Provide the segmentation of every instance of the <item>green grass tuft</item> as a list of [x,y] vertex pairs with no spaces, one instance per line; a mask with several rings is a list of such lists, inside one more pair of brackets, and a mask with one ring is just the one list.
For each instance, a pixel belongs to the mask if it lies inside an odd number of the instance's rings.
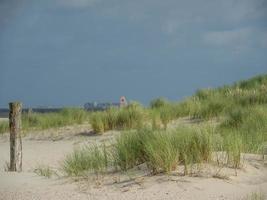
[[47,178],[51,178],[54,173],[55,175],[55,172],[48,166],[43,165],[39,165],[34,171],[37,175],[46,177]]
[[80,124],[87,121],[89,117],[89,113],[79,108],[67,108],[55,113],[33,113],[31,112],[27,113],[23,113],[22,118],[22,128],[25,129],[42,129],[55,128],[76,124]]
[[227,156],[227,164],[231,167],[236,168],[234,169],[240,168],[241,164],[241,154],[243,151],[243,143],[242,139],[239,134],[228,134],[230,135],[226,135],[228,136],[224,138],[224,151],[226,152]]
[[146,115],[144,109],[141,105],[134,103],[131,104],[125,107],[119,108],[121,109],[113,108],[109,109],[105,111],[93,113],[90,118],[90,122],[94,131],[97,133],[102,133],[109,130],[120,129],[133,129],[138,128],[143,126],[143,122]]
[[7,122],[0,122],[0,134],[1,134],[5,133],[9,131],[9,123]]
[[163,132],[156,132],[154,133],[153,133],[152,137],[148,138],[145,141],[144,146],[144,150],[146,157],[148,167],[152,170],[153,173],[166,172],[170,172],[176,169],[178,165],[178,155],[179,157],[178,149],[174,146],[172,142],[172,138],[170,134]]
[[93,146],[86,146],[80,149],[76,149],[72,154],[66,156],[66,157],[62,166],[63,171],[69,176],[82,176],[89,172],[93,172],[97,174],[103,172],[107,169],[109,162],[109,158],[107,150],[105,145],[104,144],[101,148],[95,145]]
[[246,200],[265,200],[266,198],[266,196],[261,192],[252,192],[252,193],[248,195],[243,199]]

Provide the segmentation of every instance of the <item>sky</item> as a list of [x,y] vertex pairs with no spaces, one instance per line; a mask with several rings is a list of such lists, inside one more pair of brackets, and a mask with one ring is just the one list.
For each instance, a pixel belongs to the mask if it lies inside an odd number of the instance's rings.
[[121,95],[126,96],[128,100],[135,100],[147,105],[151,99],[158,97],[165,97],[173,101],[182,99],[193,94],[197,89],[221,86],[267,72],[267,0],[133,0],[0,0],[0,107],[7,107],[8,102],[20,100],[26,107],[47,106],[81,106],[87,102],[118,102]]

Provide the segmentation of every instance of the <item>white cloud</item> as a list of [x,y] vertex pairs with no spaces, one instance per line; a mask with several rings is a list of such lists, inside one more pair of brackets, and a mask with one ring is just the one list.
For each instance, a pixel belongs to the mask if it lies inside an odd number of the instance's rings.
[[[211,32],[205,37],[206,42],[221,45],[226,45],[226,43],[232,44],[232,41],[240,46],[245,43],[249,43],[252,41],[246,41],[247,38],[251,39],[251,35],[254,31],[244,27],[244,24],[251,24],[255,22],[255,20],[260,20],[267,19],[267,0],[227,0],[223,1],[215,0],[205,0],[205,4],[201,1],[189,0],[185,1],[181,0],[177,1],[167,0],[159,4],[162,8],[159,13],[154,13],[153,18],[160,16],[161,28],[162,32],[168,35],[180,37],[180,32],[187,31],[192,35],[192,31],[201,31],[207,28],[220,26],[224,28],[229,27],[243,27],[238,30]],[[152,13],[151,11],[146,13]]]
[[230,30],[218,31],[214,31],[206,32],[203,37],[203,41],[207,44],[215,47],[222,48],[229,48],[227,49],[234,51],[232,52],[238,53],[254,48],[266,48],[267,46],[267,32],[266,30],[262,30],[251,28],[243,28],[239,29]]
[[61,5],[73,8],[85,8],[92,7],[97,10],[97,15],[108,18],[120,18],[146,25],[146,29],[158,28],[172,39],[182,41],[190,37],[194,40],[199,40],[204,31],[211,28],[217,28],[219,27],[223,29],[236,27],[240,28],[229,30],[211,31],[204,34],[203,39],[206,44],[219,47],[230,47],[234,49],[243,49],[257,46],[262,48],[267,46],[266,31],[261,31],[251,28],[243,28],[246,26],[252,26],[253,24],[267,19],[267,0],[207,0],[203,1],[193,0],[113,0],[57,0]]

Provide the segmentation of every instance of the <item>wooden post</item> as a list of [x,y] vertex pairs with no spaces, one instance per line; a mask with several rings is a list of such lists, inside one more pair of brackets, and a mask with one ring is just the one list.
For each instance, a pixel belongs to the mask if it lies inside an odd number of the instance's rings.
[[18,172],[22,171],[22,148],[21,129],[21,118],[22,104],[19,102],[10,102],[9,105],[10,112],[9,113],[9,118],[10,138],[10,166],[9,170],[12,171],[18,171]]

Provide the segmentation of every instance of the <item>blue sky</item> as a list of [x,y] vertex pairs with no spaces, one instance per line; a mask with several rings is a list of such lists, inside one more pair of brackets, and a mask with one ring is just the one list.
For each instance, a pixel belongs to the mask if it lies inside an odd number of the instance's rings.
[[267,0],[261,0],[154,0],[28,0],[0,0],[0,107],[6,107],[9,101],[19,100],[23,102],[25,106],[79,106],[88,101],[117,101],[122,94],[130,99],[139,101],[146,104],[152,99],[159,96],[163,96],[173,100],[178,100],[190,95],[198,88],[219,86],[267,72]]

